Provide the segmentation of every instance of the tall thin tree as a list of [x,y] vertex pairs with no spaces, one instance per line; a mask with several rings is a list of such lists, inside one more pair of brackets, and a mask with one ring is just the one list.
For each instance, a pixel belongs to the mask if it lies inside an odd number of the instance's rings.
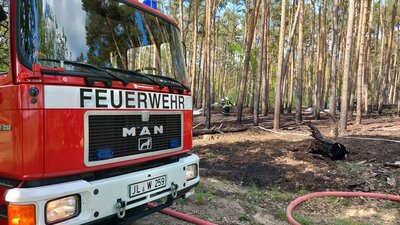
[[240,88],[239,99],[237,109],[238,110],[237,115],[236,123],[240,124],[242,121],[243,108],[246,92],[247,80],[249,71],[250,57],[251,50],[253,42],[257,18],[261,0],[256,0],[252,3],[254,4],[253,8],[253,12],[252,14],[251,12],[250,23],[247,30],[246,31],[246,47],[244,59],[243,64],[243,70],[240,84]]
[[389,28],[390,29],[388,37],[388,42],[385,59],[385,68],[383,76],[383,80],[382,84],[380,88],[380,94],[381,98],[379,100],[378,110],[378,114],[381,115],[383,110],[383,106],[386,93],[387,83],[391,62],[391,57],[393,41],[393,36],[396,17],[398,0],[394,0],[392,4],[392,13],[391,22]]
[[269,15],[266,15],[267,12],[265,11],[267,3],[268,0],[263,0],[262,3],[263,6],[261,10],[261,28],[259,32],[260,42],[259,54],[258,61],[258,71],[255,84],[254,95],[254,101],[253,122],[253,126],[257,126],[259,122],[259,117],[260,109],[259,111],[260,101],[260,94],[262,78],[264,68],[263,67],[264,49],[267,46],[264,46],[264,38],[265,24],[264,24],[266,20],[264,19]]
[[338,2],[339,4],[339,0],[333,0],[332,15],[332,44],[331,49],[332,55],[331,64],[330,79],[329,83],[330,87],[329,112],[330,114],[334,116],[335,115],[336,103],[336,81],[338,66],[338,60],[339,40],[338,23],[339,7]]
[[303,76],[304,54],[304,4],[304,0],[299,0],[300,13],[299,24],[299,35],[297,51],[298,56],[297,69],[297,90],[296,98],[297,96],[296,107],[296,122],[298,122],[302,121],[302,103],[303,81]]
[[281,93],[282,79],[282,75],[284,55],[284,44],[286,25],[286,0],[282,0],[281,3],[281,21],[279,43],[278,63],[277,64],[276,82],[275,95],[275,99],[274,120],[274,129],[276,130],[280,128],[280,116],[281,110],[280,112],[281,102]]
[[205,122],[207,130],[211,128],[211,104],[210,75],[210,44],[211,18],[212,2],[210,2],[214,0],[206,0],[206,20],[205,24],[206,28],[205,45],[205,55],[206,53],[205,59],[206,59],[204,63],[205,65],[205,90],[206,120]]
[[[288,40],[288,46],[289,46],[288,50],[282,60],[282,62],[280,65],[279,62],[280,58],[278,58],[278,68],[276,81],[275,98],[275,104],[274,125],[274,129],[276,130],[280,128],[280,119],[281,97],[282,95],[281,90],[281,86],[285,75],[287,70],[287,66],[289,61],[289,57],[291,53],[293,39],[297,24],[299,15],[300,13],[300,7],[297,7],[297,8],[293,24],[292,29],[290,32]],[[284,49],[280,49],[282,48],[280,47],[284,48],[284,43],[282,43],[282,47],[281,44],[281,38],[280,36],[279,54],[281,53],[283,54]],[[282,18],[281,20],[281,27],[282,25]],[[281,29],[281,35],[282,33],[282,27]],[[284,42],[285,41],[283,39],[282,42]],[[277,56],[280,57],[280,55]],[[278,113],[276,112],[279,111]]]
[[340,130],[346,130],[347,126],[347,115],[348,103],[347,101],[349,94],[348,90],[349,86],[349,78],[351,63],[352,40],[353,34],[354,23],[355,11],[355,0],[349,0],[348,15],[347,30],[346,39],[345,52],[344,65],[343,80],[342,89],[341,106],[340,119],[339,126]]
[[263,95],[262,114],[264,116],[266,116],[268,112],[269,108],[269,64],[268,53],[269,33],[269,22],[270,14],[269,12],[270,0],[267,0],[265,5],[264,3],[264,12],[268,14],[264,19],[263,24],[264,22],[264,30],[263,39],[264,43],[263,54]]
[[[197,55],[197,47],[198,27],[198,0],[194,0],[194,13],[193,20],[194,18],[193,25],[193,50],[191,66],[191,74],[192,80],[191,87],[192,93],[196,93],[196,88],[195,90],[196,84],[196,75]],[[193,102],[194,104],[194,99]]]
[[367,22],[368,8],[369,4],[368,0],[362,0],[362,7],[365,8],[361,11],[363,12],[360,19],[361,19],[362,23],[360,32],[361,32],[359,52],[358,70],[357,75],[357,105],[356,120],[356,124],[361,124],[362,108],[362,78],[364,77],[365,67],[365,63],[364,65],[365,59],[365,50],[366,52],[365,46],[366,42]]

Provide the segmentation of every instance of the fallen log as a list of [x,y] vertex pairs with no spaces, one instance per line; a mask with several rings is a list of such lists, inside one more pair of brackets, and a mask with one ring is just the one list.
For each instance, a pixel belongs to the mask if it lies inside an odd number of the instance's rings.
[[383,164],[386,166],[395,167],[397,168],[400,168],[400,162],[391,163],[387,162]]
[[246,127],[230,127],[226,128],[221,128],[213,129],[209,129],[193,130],[193,136],[197,136],[209,134],[220,134],[225,133],[242,132],[248,130],[248,128]]
[[345,146],[330,139],[324,137],[318,129],[313,125],[310,122],[306,124],[311,130],[311,135],[315,140],[310,144],[308,153],[323,155],[321,156],[328,157],[333,160],[341,160],[345,159],[348,153],[347,148],[346,150]]

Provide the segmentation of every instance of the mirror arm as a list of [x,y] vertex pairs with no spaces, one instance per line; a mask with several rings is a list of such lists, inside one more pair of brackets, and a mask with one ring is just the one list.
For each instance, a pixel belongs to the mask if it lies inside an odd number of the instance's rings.
[[188,66],[187,59],[187,47],[185,42],[183,40],[182,42],[184,54],[185,62],[186,68]]

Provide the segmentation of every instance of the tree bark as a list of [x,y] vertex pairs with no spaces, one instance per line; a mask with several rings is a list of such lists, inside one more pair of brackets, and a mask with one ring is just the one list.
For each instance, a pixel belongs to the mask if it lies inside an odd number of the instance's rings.
[[288,79],[289,84],[288,85],[289,88],[288,91],[287,107],[286,107],[288,115],[292,113],[293,101],[293,92],[294,86],[295,62],[295,48],[293,43],[292,48],[292,52],[290,56],[291,57],[290,64],[290,79]]
[[346,130],[347,126],[347,115],[348,103],[347,105],[349,82],[349,77],[351,62],[352,39],[353,33],[354,22],[355,10],[355,0],[349,0],[348,17],[347,30],[346,39],[345,54],[344,65],[343,80],[342,89],[341,106],[340,119],[339,126],[340,130]]
[[263,56],[263,98],[262,111],[262,115],[265,116],[268,114],[269,108],[269,66],[268,53],[269,33],[269,21],[270,15],[269,10],[270,0],[266,0],[264,3],[264,13],[269,14],[264,18],[263,25],[264,23],[263,43],[264,41]]
[[372,63],[371,56],[371,48],[370,48],[372,36],[372,32],[371,32],[373,24],[374,8],[374,2],[375,1],[371,0],[370,11],[368,23],[367,39],[366,48],[367,54],[366,52],[365,63],[365,70],[363,80],[363,89],[362,87],[364,102],[363,100],[364,106],[364,110],[367,115],[369,111],[368,104],[368,76],[370,73],[372,67],[371,64]]
[[396,50],[395,61],[395,66],[394,70],[395,74],[395,80],[393,98],[393,103],[391,104],[396,104],[397,98],[399,97],[398,94],[398,86],[400,78],[400,74],[398,62],[398,54],[400,43],[400,32],[398,32],[397,38],[395,52]]
[[179,26],[181,33],[181,38],[183,42],[184,33],[183,20],[183,0],[179,0]]
[[298,56],[297,69],[297,86],[296,95],[297,99],[296,104],[296,122],[298,123],[302,121],[302,100],[303,80],[303,76],[304,54],[304,4],[304,0],[300,0],[299,3],[300,10],[299,27],[299,35],[297,51]]
[[314,52],[315,52],[314,48],[315,42],[314,38],[315,34],[315,6],[313,1],[311,1],[312,6],[311,33],[310,40],[311,38],[310,51],[310,56],[311,54],[310,61],[310,68],[308,80],[308,93],[307,95],[308,99],[308,108],[311,108],[313,105],[313,87],[314,67]]
[[[191,86],[192,94],[193,96],[193,93],[196,93],[196,71],[197,51],[197,47],[198,27],[198,0],[194,0],[194,13],[193,32],[193,48],[191,72],[192,80]],[[195,104],[194,97],[193,98],[193,105]]]
[[362,22],[360,33],[361,34],[360,41],[359,46],[360,44],[359,51],[360,49],[359,56],[358,66],[357,79],[357,106],[356,119],[356,123],[357,125],[361,124],[362,110],[362,78],[364,77],[365,67],[365,63],[364,65],[365,59],[365,45],[367,26],[367,22],[368,8],[369,4],[368,0],[363,0],[362,3],[362,7],[365,8],[361,11],[363,12],[360,19]]
[[281,16],[279,46],[278,60],[277,67],[276,79],[275,96],[274,120],[274,130],[276,130],[280,128],[280,115],[281,99],[282,77],[283,64],[284,56],[284,44],[286,25],[286,0],[282,0],[281,3]]
[[392,8],[392,12],[391,23],[389,27],[390,31],[389,32],[388,41],[388,45],[386,53],[385,66],[385,68],[383,76],[383,81],[382,85],[380,89],[380,94],[381,98],[379,100],[378,110],[378,114],[381,115],[383,110],[383,106],[386,95],[386,91],[388,76],[390,68],[391,62],[391,54],[392,50],[393,38],[394,28],[397,10],[397,6],[398,2],[399,1],[395,0],[393,2]]
[[[287,67],[291,50],[293,39],[297,24],[300,9],[298,6],[296,13],[293,24],[292,29],[289,35],[289,39],[288,44],[289,48],[285,55],[283,59],[281,57],[283,56],[284,46],[284,30],[282,34],[282,28],[285,28],[285,18],[281,19],[281,29],[279,45],[278,66],[276,83],[275,96],[275,102],[274,125],[274,130],[276,130],[280,128],[281,99],[281,87],[283,78],[284,78],[287,71]],[[286,15],[283,11],[284,10],[286,1],[284,0],[282,2],[282,17]]]
[[322,103],[323,95],[323,83],[325,72],[324,68],[325,60],[325,46],[326,40],[325,36],[326,30],[326,0],[323,0],[323,5],[321,13],[322,13],[320,23],[320,29],[318,41],[317,70],[316,84],[317,82],[315,98],[316,96],[316,102],[314,108],[314,115],[316,120],[320,120],[320,112]]
[[206,81],[205,90],[205,99],[206,104],[205,108],[206,114],[206,120],[205,122],[207,130],[211,128],[211,101],[210,78],[211,80],[210,67],[211,62],[210,57],[210,48],[211,26],[212,3],[212,1],[214,0],[206,0],[206,21],[205,25],[206,25],[205,56],[206,61],[204,62],[205,66],[205,77]]
[[245,99],[247,82],[250,59],[250,55],[254,37],[254,33],[256,25],[257,18],[261,0],[255,0],[254,3],[254,11],[251,15],[251,17],[249,21],[251,21],[250,27],[248,27],[246,37],[247,35],[246,49],[244,58],[243,71],[241,80],[240,85],[240,91],[238,104],[237,111],[238,109],[236,123],[240,124],[242,121],[242,117],[244,101]]
[[349,110],[349,117],[352,118],[353,116],[354,108],[355,110],[354,104],[356,97],[355,95],[357,87],[357,81],[358,75],[357,77],[360,48],[361,33],[362,27],[362,18],[364,7],[362,7],[362,3],[361,0],[357,3],[356,9],[359,4],[358,23],[358,29],[356,30],[357,34],[357,38],[353,44],[355,47],[354,56],[354,60],[352,60],[352,64],[353,66],[351,69],[351,75],[353,75],[349,78],[351,79],[350,84],[349,91],[350,89]]
[[[381,30],[381,47],[380,54],[381,52],[380,58],[380,62],[377,86],[376,87],[376,95],[375,104],[378,110],[379,107],[380,95],[380,89],[382,85],[383,81],[383,70],[385,62],[384,52],[386,37],[385,27],[385,23],[383,13],[382,5],[382,1],[379,1],[379,18],[380,22],[377,24],[380,24]],[[376,36],[379,37],[379,35]]]
[[260,109],[259,111],[260,101],[260,93],[262,78],[264,67],[263,69],[264,55],[264,48],[267,46],[264,46],[265,41],[264,43],[265,24],[264,24],[266,20],[264,19],[269,15],[266,15],[267,12],[265,11],[267,3],[267,0],[264,0],[262,4],[263,4],[263,6],[261,12],[262,13],[261,18],[262,23],[261,24],[261,30],[259,31],[260,35],[260,44],[258,62],[258,71],[256,80],[255,84],[254,95],[254,105],[253,120],[253,124],[254,126],[258,126],[259,120],[259,115]]
[[336,81],[338,66],[338,58],[339,42],[338,38],[339,34],[338,29],[338,16],[339,12],[338,1],[340,0],[333,0],[332,17],[332,46],[331,50],[332,54],[331,67],[330,82],[329,80],[330,90],[329,109],[329,113],[334,116],[335,115],[336,105]]

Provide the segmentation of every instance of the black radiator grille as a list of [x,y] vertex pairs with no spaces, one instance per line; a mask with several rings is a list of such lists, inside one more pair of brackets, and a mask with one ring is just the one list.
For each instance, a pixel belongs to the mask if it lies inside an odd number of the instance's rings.
[[142,114],[133,115],[116,114],[114,115],[88,115],[88,146],[89,162],[93,162],[129,156],[164,150],[175,149],[182,147],[182,118],[181,114],[172,114],[168,115],[162,114],[154,114],[150,116],[148,121],[142,121]]

